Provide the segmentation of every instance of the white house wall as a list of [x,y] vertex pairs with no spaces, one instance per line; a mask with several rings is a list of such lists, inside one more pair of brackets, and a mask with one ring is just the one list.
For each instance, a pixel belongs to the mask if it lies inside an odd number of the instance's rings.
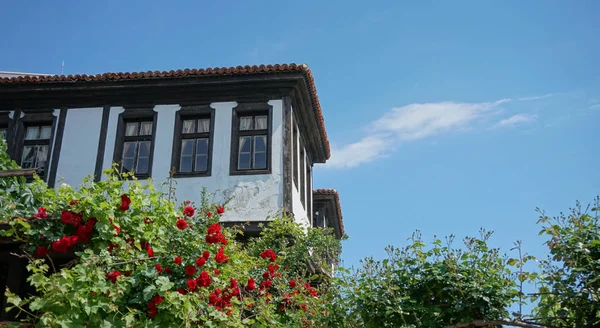
[[[237,106],[237,102],[226,102],[212,103],[211,107],[215,109],[215,117],[212,154],[212,171],[210,177],[197,177],[175,178],[176,196],[179,202],[189,200],[199,203],[203,187],[212,194],[210,200],[219,203],[229,200],[227,209],[221,221],[263,221],[269,216],[275,215],[282,210],[283,198],[282,117],[282,100],[272,100],[268,102],[273,108],[272,112],[271,159],[271,174],[253,175],[230,175],[232,111]],[[101,108],[88,109],[68,109],[67,118],[58,170],[57,179],[64,178],[66,183],[78,186],[84,177],[94,173],[102,110]],[[152,169],[152,177],[157,184],[164,182],[170,174],[176,112],[180,109],[180,105],[157,105],[154,109],[157,113],[157,122]],[[110,111],[104,157],[104,168],[110,167],[113,157],[119,114],[125,110],[121,107],[111,107]]]
[[57,180],[64,176],[69,184],[80,184],[85,177],[93,173],[95,168],[101,123],[102,108],[74,108],[68,110],[65,123],[63,137],[57,171]]

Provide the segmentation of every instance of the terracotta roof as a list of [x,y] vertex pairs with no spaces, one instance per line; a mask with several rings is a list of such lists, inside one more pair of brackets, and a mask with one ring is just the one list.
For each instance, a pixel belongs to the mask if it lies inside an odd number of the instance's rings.
[[313,195],[332,195],[334,198],[337,208],[337,214],[341,233],[342,237],[343,236],[345,232],[342,213],[341,206],[339,198],[339,194],[337,190],[333,189],[316,189],[318,190],[313,190]]
[[176,70],[166,71],[130,72],[120,72],[91,75],[81,74],[83,75],[31,75],[8,78],[0,78],[0,84],[23,84],[46,83],[77,82],[114,81],[144,79],[171,78],[177,78],[199,76],[246,75],[297,71],[302,72],[308,87],[313,109],[317,120],[326,150],[327,158],[330,158],[330,147],[325,128],[323,116],[312,73],[306,64],[292,64],[261,65],[213,68]]

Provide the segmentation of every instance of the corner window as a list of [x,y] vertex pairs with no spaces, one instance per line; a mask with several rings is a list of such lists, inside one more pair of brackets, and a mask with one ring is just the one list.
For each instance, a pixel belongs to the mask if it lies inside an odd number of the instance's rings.
[[174,176],[178,177],[193,176],[209,176],[211,172],[214,110],[207,105],[200,106],[182,106],[181,110],[177,112],[172,162],[172,166],[174,170]]
[[156,120],[156,113],[150,109],[128,109],[120,115],[114,156],[114,161],[120,164],[120,170],[124,173],[129,173],[133,172],[136,177],[141,178],[146,178],[151,176],[151,172],[153,157],[154,140]]
[[45,177],[46,169],[49,158],[52,130],[52,124],[50,123],[45,124],[25,125],[25,132],[21,154],[21,160],[20,164],[22,168],[35,168],[39,176]]
[[232,174],[261,174],[270,173],[270,164],[271,148],[270,144],[271,122],[271,111],[270,106],[263,104],[242,104],[234,109],[234,115],[232,133]]

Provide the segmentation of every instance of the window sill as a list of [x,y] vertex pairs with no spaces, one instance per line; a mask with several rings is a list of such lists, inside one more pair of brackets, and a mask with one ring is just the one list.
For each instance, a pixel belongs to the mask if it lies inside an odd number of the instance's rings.
[[211,172],[198,172],[200,173],[192,172],[188,173],[184,172],[178,172],[180,173],[175,173],[173,174],[173,178],[184,178],[203,177],[209,177],[211,176]]
[[230,175],[234,176],[235,175],[258,175],[271,174],[271,170],[269,169],[262,169],[258,170],[232,170],[230,173]]

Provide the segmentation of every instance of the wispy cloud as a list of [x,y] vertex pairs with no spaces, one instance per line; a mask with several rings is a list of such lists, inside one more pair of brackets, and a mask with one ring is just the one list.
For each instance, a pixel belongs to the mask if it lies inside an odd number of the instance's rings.
[[551,94],[546,94],[541,96],[537,96],[525,97],[517,98],[518,101],[530,101],[543,99],[555,96],[555,94],[549,93]]
[[500,121],[496,124],[494,126],[495,128],[510,127],[514,127],[514,126],[530,122],[536,119],[538,117],[535,115],[533,115],[521,113],[512,116],[506,119],[504,119]]
[[[326,166],[332,168],[349,168],[358,166],[386,156],[390,150],[404,142],[414,141],[441,134],[467,129],[473,126],[475,122],[481,119],[490,117],[501,110],[501,105],[512,102],[537,100],[553,96],[549,95],[511,99],[503,99],[492,102],[479,102],[473,103],[453,102],[415,103],[392,109],[368,125],[365,137],[356,142],[340,146],[333,145],[331,157]],[[501,120],[493,126],[502,127],[509,127],[535,119],[535,115],[518,114],[509,118]]]
[[588,107],[588,109],[593,109],[600,108],[600,102],[599,104],[595,104]]

